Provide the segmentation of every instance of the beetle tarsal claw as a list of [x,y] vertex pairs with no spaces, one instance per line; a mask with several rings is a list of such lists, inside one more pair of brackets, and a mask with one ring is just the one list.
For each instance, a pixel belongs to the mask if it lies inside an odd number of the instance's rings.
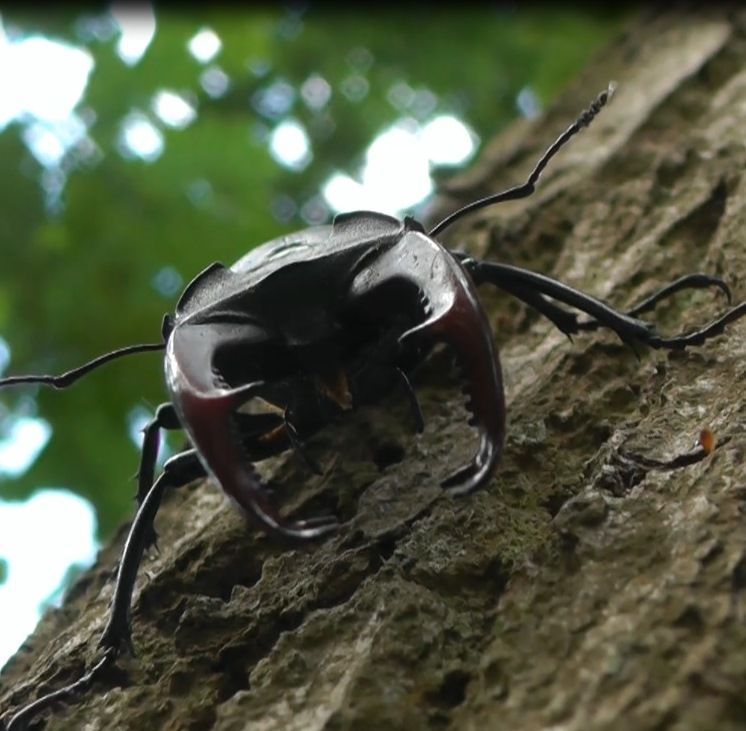
[[124,647],[135,658],[136,653],[132,639],[131,627],[129,619],[121,625],[113,623],[110,618],[96,645],[105,653],[112,653],[117,657]]
[[303,537],[316,537],[328,534],[337,530],[340,525],[339,521],[333,516],[315,516],[303,520],[297,521],[289,526],[293,532],[299,532],[303,533]]
[[333,516],[317,516],[293,522],[278,521],[274,521],[274,529],[278,534],[288,538],[303,540],[307,540],[321,537],[337,531],[340,526],[339,521]]

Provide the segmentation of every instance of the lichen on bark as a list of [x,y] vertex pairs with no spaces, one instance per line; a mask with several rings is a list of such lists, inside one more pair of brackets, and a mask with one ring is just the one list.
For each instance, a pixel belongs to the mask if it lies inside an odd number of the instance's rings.
[[[746,545],[744,541],[746,322],[702,346],[678,354],[640,349],[639,359],[608,332],[580,335],[570,344],[552,325],[504,296],[484,291],[484,300],[500,345],[508,399],[509,431],[501,470],[485,491],[461,501],[441,496],[438,479],[471,456],[475,441],[445,357],[436,355],[416,378],[427,424],[424,435],[412,436],[409,412],[393,394],[381,408],[363,409],[346,427],[318,434],[310,447],[326,466],[324,477],[310,477],[291,456],[266,466],[273,483],[305,512],[334,510],[350,522],[339,534],[319,543],[291,546],[249,530],[209,485],[195,485],[170,495],[159,519],[162,554],[145,562],[133,608],[137,658],[123,660],[77,704],[57,709],[44,727],[52,729],[514,729],[746,729]],[[734,8],[648,13],[602,53],[540,120],[522,123],[491,143],[474,169],[451,185],[441,210],[520,181],[543,149],[611,78],[620,84],[614,102],[551,164],[533,198],[480,212],[444,235],[448,244],[476,255],[537,269],[624,308],[684,272],[703,270],[727,278],[738,300],[746,299],[746,15]],[[108,604],[123,531],[75,587],[62,608],[51,613],[2,674],[1,709],[73,680],[91,660]],[[691,291],[659,307],[654,318],[664,332],[695,328],[725,306],[712,291]],[[691,448],[701,428],[712,428],[721,446],[706,460],[679,470],[633,469],[619,455],[638,453],[664,460]]]

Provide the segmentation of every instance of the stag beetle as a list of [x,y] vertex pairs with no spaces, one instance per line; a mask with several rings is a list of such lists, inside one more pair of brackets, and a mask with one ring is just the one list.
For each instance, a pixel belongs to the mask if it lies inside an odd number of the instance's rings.
[[[298,539],[316,538],[336,529],[336,519],[324,516],[292,523],[277,512],[252,463],[292,448],[304,456],[302,441],[361,399],[377,400],[398,383],[407,393],[418,429],[422,429],[422,414],[406,372],[423,359],[434,342],[450,345],[464,371],[473,421],[479,432],[479,447],[473,461],[442,481],[451,495],[465,495],[485,485],[498,466],[505,435],[505,406],[500,364],[488,320],[477,298],[476,286],[485,283],[495,285],[544,315],[567,335],[607,326],[627,344],[637,342],[654,348],[681,349],[722,333],[727,324],[746,314],[744,302],[697,331],[666,338],[637,316],[681,289],[717,287],[731,300],[724,280],[699,273],[682,276],[625,313],[549,277],[513,266],[477,260],[445,248],[435,237],[457,220],[488,205],[529,197],[548,162],[569,139],[589,124],[611,97],[611,85],[547,149],[523,184],[475,201],[453,212],[429,231],[413,218],[399,219],[368,211],[338,215],[331,225],[318,226],[273,240],[249,252],[230,268],[213,263],[191,282],[162,326],[162,343],[134,345],[113,351],[60,376],[19,376],[0,379],[0,387],[37,382],[63,389],[107,361],[137,352],[165,349],[165,375],[169,398],[145,429],[138,484],[139,508],[127,538],[108,621],[99,643],[103,655],[88,673],[73,684],[44,696],[21,710],[10,721],[8,728],[20,728],[40,711],[87,688],[126,644],[131,650],[129,607],[142,552],[155,541],[153,523],[164,491],[209,475],[244,513],[254,517],[271,532]],[[185,429],[192,446],[166,462],[161,476],[153,480],[161,430]],[[582,321],[562,304],[591,316]],[[245,411],[247,404],[263,406]]]

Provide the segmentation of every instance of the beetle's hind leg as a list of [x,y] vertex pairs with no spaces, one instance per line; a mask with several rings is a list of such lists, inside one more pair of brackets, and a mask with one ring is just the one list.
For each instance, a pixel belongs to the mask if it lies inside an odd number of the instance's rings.
[[[698,345],[723,332],[726,325],[746,315],[746,302],[731,308],[722,315],[701,328],[691,332],[667,338],[659,334],[652,323],[639,319],[635,315],[651,309],[661,300],[679,291],[689,288],[715,287],[721,289],[729,298],[730,292],[726,284],[720,279],[699,273],[684,276],[659,290],[626,313],[619,311],[600,300],[544,275],[517,267],[489,262],[482,262],[456,255],[477,284],[490,283],[518,297],[554,322],[560,330],[569,336],[583,330],[591,330],[602,326],[614,330],[624,343],[639,342],[654,348],[673,349],[682,349],[688,346]],[[576,316],[544,298],[548,297],[590,315],[594,320],[579,322]]]
[[[658,302],[668,298],[677,292],[687,289],[709,288],[714,287],[720,289],[725,295],[729,305],[732,300],[732,294],[726,282],[720,278],[711,276],[704,273],[692,273],[681,277],[666,285],[648,296],[632,308],[624,313],[631,317],[635,317],[644,312],[653,310]],[[578,321],[578,329],[586,331],[595,330],[603,325],[597,320]]]

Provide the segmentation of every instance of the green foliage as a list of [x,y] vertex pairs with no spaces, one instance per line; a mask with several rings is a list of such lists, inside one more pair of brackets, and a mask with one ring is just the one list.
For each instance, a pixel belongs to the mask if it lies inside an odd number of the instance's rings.
[[[172,309],[177,295],[165,297],[152,285],[156,273],[170,266],[186,281],[215,259],[230,263],[252,246],[305,223],[298,216],[281,224],[271,213],[278,194],[287,195],[300,205],[315,196],[330,173],[339,169],[354,173],[371,138],[402,115],[429,115],[434,110],[390,103],[391,87],[404,81],[411,89],[432,92],[436,111],[459,114],[486,140],[515,116],[515,95],[529,84],[544,102],[587,60],[589,53],[610,35],[619,20],[594,13],[538,8],[510,11],[478,5],[463,9],[415,8],[352,12],[311,6],[304,14],[266,7],[243,11],[224,8],[199,14],[159,12],[156,36],[141,62],[129,68],[116,56],[116,37],[86,44],[96,62],[82,105],[96,113],[90,134],[101,152],[96,161],[72,158],[60,213],[45,214],[39,180],[41,171],[21,141],[21,127],[13,124],[0,134],[2,225],[0,229],[0,332],[12,349],[11,372],[58,372],[119,345],[159,339],[161,316]],[[102,539],[131,511],[138,450],[127,434],[127,415],[137,405],[152,409],[165,397],[158,353],[111,364],[65,392],[37,391],[37,411],[55,429],[49,445],[24,476],[2,482],[2,497],[21,498],[38,486],[68,486],[96,504]],[[296,90],[313,73],[325,78],[333,89],[329,103],[321,110],[309,108],[297,97],[286,114],[300,120],[309,132],[314,160],[301,174],[279,167],[267,152],[266,134],[279,120],[261,117],[250,101],[271,83],[283,78]],[[164,129],[165,151],[153,164],[121,157],[116,142],[122,119],[135,108],[149,114],[152,95],[163,88],[193,96],[199,117],[184,130]],[[232,81],[228,94],[212,99],[199,86],[202,67],[188,54],[186,43],[202,25],[212,27],[224,44],[216,62]],[[3,21],[82,46],[71,12],[5,15]],[[368,92],[357,101],[341,90],[364,78]],[[23,396],[21,391],[6,391],[2,399],[10,406]]]

